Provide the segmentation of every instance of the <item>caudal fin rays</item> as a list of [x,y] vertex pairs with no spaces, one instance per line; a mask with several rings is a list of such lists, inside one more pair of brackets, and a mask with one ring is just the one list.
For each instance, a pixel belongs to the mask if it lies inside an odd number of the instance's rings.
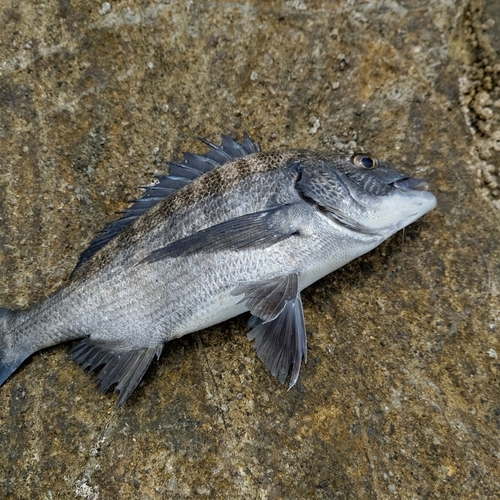
[[7,319],[13,312],[12,310],[0,308],[0,387],[8,379],[33,352],[32,350],[24,349],[19,345],[15,345],[11,340],[7,325]]

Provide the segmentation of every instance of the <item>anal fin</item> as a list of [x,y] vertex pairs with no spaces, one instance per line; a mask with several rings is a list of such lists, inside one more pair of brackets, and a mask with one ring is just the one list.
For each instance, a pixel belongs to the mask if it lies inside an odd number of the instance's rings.
[[104,392],[113,386],[120,394],[117,409],[125,402],[139,384],[154,357],[159,358],[164,344],[127,351],[118,351],[107,348],[101,344],[90,339],[85,339],[76,345],[71,351],[72,359],[86,371],[91,372],[103,366],[96,378],[100,383],[100,390]]

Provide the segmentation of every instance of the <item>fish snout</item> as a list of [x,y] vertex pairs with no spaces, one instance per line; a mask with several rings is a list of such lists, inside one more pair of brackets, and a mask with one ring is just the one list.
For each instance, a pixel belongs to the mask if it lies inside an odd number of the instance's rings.
[[395,187],[401,189],[405,190],[424,191],[428,191],[429,185],[427,181],[423,179],[416,178],[410,177],[404,177],[397,180],[392,183]]

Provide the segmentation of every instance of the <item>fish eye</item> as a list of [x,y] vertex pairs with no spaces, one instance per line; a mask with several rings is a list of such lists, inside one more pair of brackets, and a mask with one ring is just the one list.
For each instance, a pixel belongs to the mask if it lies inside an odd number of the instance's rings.
[[378,159],[376,158],[361,154],[357,154],[359,155],[355,155],[352,159],[353,162],[356,166],[361,167],[365,169],[376,169],[378,166]]

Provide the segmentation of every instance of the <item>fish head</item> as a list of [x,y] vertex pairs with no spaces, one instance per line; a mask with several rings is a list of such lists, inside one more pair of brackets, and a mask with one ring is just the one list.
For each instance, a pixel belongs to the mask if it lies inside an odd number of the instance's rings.
[[437,202],[435,197],[428,189],[428,184],[424,179],[415,178],[391,169],[376,158],[367,154],[356,154],[351,156],[333,156],[321,159],[307,161],[302,164],[299,178],[296,187],[305,200],[316,204],[327,216],[348,229],[359,232],[381,236],[385,238],[410,224],[435,207]]

